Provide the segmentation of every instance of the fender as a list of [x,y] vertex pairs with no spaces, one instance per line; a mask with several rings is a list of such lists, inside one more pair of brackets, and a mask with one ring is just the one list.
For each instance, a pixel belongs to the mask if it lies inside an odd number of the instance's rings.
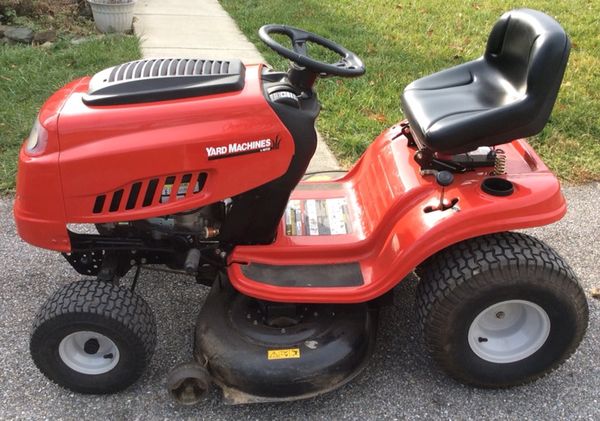
[[[481,188],[481,182],[489,176],[489,169],[457,174],[452,185],[445,189],[444,198],[456,204],[447,210],[430,210],[439,204],[441,187],[436,184],[433,176],[421,176],[419,167],[412,155],[417,151],[409,146],[398,125],[382,133],[349,173],[338,180],[300,183],[290,200],[344,198],[348,204],[352,233],[341,235],[292,236],[286,234],[284,220],[280,226],[276,242],[268,246],[238,246],[231,255],[228,272],[232,283],[240,292],[262,299],[292,302],[334,303],[356,303],[373,299],[386,293],[422,262],[442,249],[464,240],[490,233],[546,225],[558,220],[566,213],[566,204],[558,181],[524,139],[520,139],[502,146],[507,156],[507,175],[501,176],[513,183],[514,191],[510,196],[500,197],[487,194]],[[359,286],[303,287],[275,286],[250,279],[242,270],[245,265],[256,263],[279,266],[292,265],[329,265],[359,262],[363,281]]]

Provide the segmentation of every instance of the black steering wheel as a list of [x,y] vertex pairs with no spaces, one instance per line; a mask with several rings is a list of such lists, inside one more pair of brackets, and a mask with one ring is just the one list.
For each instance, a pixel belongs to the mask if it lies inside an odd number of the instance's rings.
[[[284,25],[270,24],[261,27],[259,31],[259,36],[265,44],[282,56],[313,72],[322,75],[320,76],[332,75],[344,77],[356,77],[365,73],[365,67],[361,59],[354,53],[346,49],[340,45],[319,35],[296,28]],[[308,54],[306,45],[309,41],[317,44],[337,54],[342,58],[337,62],[332,64],[310,58]],[[293,50],[283,46],[271,38],[270,34],[280,34],[288,36],[291,41]]]

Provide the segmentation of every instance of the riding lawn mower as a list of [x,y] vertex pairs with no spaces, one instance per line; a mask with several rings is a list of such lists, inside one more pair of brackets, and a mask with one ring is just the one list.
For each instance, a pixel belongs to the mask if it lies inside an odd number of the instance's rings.
[[[314,124],[320,109],[314,82],[323,77],[359,77],[366,69],[358,55],[319,35],[285,25],[265,25],[259,30],[261,41],[291,62],[287,72],[231,60],[156,58],[129,62],[71,82],[48,98],[20,152],[14,215],[20,237],[35,246],[58,251],[85,280],[63,286],[42,305],[35,319],[29,347],[34,363],[49,379],[75,392],[99,394],[117,392],[136,382],[153,355],[157,326],[151,308],[135,290],[142,269],[153,268],[190,275],[211,289],[198,314],[192,361],[172,369],[166,382],[171,394],[184,405],[198,402],[212,385],[220,387],[227,403],[282,401],[312,397],[340,387],[362,371],[374,349],[380,308],[390,303],[392,288],[413,272],[418,278],[417,309],[424,345],[441,368],[458,381],[478,387],[501,388],[528,383],[554,370],[574,352],[586,331],[588,316],[587,301],[572,269],[550,246],[517,230],[553,223],[565,215],[566,205],[558,181],[525,139],[544,129],[555,102],[571,49],[569,39],[556,20],[540,12],[522,8],[505,13],[494,25],[482,57],[414,81],[405,88],[400,102],[406,119],[381,132],[350,170],[333,178],[305,174],[318,142]],[[322,47],[340,58],[334,63],[314,59],[309,50]],[[288,37],[292,47],[285,47],[273,35]],[[130,270],[134,277],[130,287],[121,283]]]

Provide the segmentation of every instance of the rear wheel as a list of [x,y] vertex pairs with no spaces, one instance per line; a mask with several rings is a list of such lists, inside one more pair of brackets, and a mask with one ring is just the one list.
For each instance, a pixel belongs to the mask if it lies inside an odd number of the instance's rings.
[[102,281],[82,281],[66,285],[57,291],[39,310],[35,320],[30,343],[30,352],[37,367],[51,380],[74,391],[82,393],[112,393],[126,388],[139,378],[150,359],[156,342],[156,328],[154,318],[149,306],[142,298],[129,290]]
[[450,247],[431,258],[421,267],[421,280],[417,294],[419,315],[425,343],[434,358],[446,372],[459,381],[483,387],[508,387],[533,381],[558,367],[576,350],[587,328],[588,310],[586,298],[571,268],[549,247],[537,239],[518,233],[500,233],[468,240]]

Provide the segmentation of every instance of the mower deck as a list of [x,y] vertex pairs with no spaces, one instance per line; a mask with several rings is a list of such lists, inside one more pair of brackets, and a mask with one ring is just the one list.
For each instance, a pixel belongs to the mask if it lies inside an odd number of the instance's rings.
[[201,310],[196,324],[194,355],[196,362],[207,367],[213,381],[221,387],[226,402],[230,404],[285,401],[308,398],[338,388],[358,375],[365,366],[374,348],[378,323],[378,309],[365,303],[350,305],[331,305],[325,304],[303,305],[273,304],[267,305],[237,293],[224,278],[219,278],[214,284]]
[[512,183],[514,191],[506,196],[491,195],[482,190],[481,183],[490,176],[494,168],[486,167],[455,175],[455,181],[444,191],[444,208],[440,209],[441,187],[436,184],[434,176],[422,176],[420,167],[413,157],[416,151],[401,133],[401,125],[396,125],[381,135],[350,172],[336,180],[302,182],[293,193],[275,241],[270,245],[238,246],[231,255],[228,274],[233,285],[242,293],[262,299],[291,302],[328,302],[345,303],[362,302],[379,296],[391,288],[426,258],[447,246],[467,238],[519,228],[549,224],[561,218],[566,210],[558,181],[524,140],[516,140],[501,147],[506,157],[506,175],[500,176]]

